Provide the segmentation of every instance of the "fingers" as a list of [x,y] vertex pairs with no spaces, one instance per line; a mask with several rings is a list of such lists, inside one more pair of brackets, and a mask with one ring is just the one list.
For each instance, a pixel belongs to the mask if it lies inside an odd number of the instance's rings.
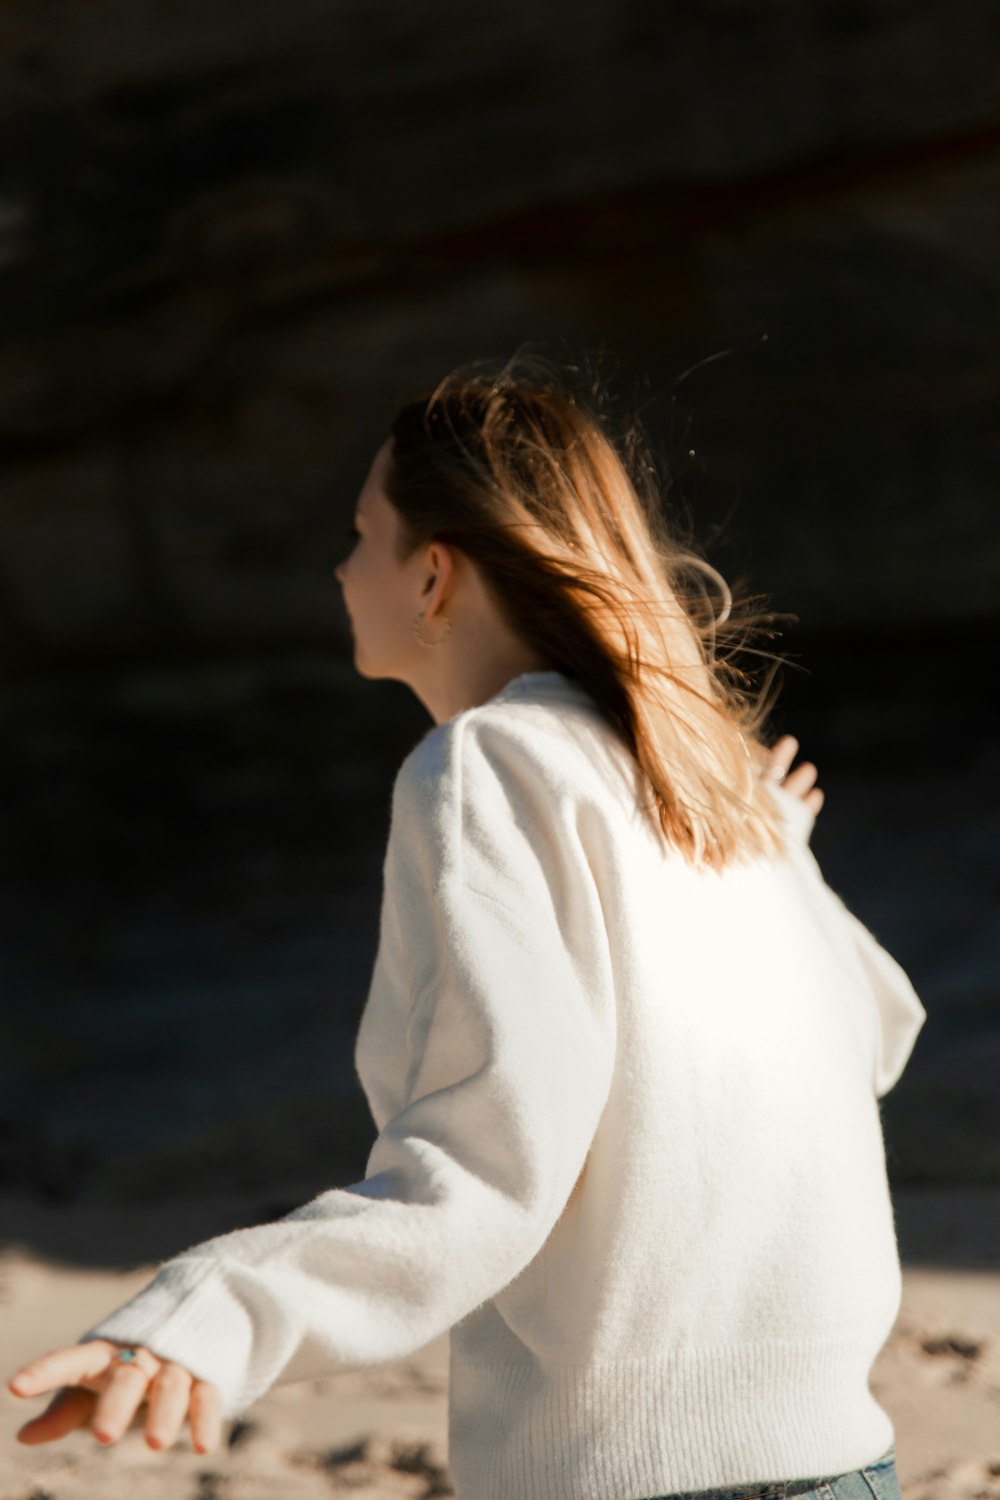
[[59,1390],[44,1412],[26,1422],[16,1433],[17,1441],[29,1445],[52,1441],[62,1437],[75,1428],[81,1426],[89,1420],[97,1401],[96,1393],[79,1386]]
[[[153,1383],[141,1394],[150,1402],[146,1425],[146,1443],[156,1450],[172,1447],[186,1418],[190,1414],[192,1446],[200,1453],[208,1453],[220,1445],[222,1425],[222,1399],[217,1387],[205,1381],[197,1380],[182,1365],[164,1361]],[[108,1406],[107,1412],[97,1411],[91,1425],[100,1441],[115,1442],[129,1426],[139,1403],[134,1390]]]
[[111,1341],[95,1340],[65,1349],[51,1351],[18,1370],[8,1381],[9,1390],[23,1398],[56,1389],[47,1409],[18,1429],[17,1440],[29,1445],[51,1441],[88,1422],[97,1440],[106,1445],[117,1442],[129,1428],[139,1407],[148,1400],[146,1442],[153,1449],[166,1449],[173,1445],[189,1412],[193,1447],[202,1454],[218,1448],[222,1434],[222,1397],[217,1387],[192,1375],[180,1364],[160,1359],[147,1349],[140,1350],[141,1359],[131,1363],[117,1362],[114,1357],[122,1346]]
[[138,1408],[146,1398],[150,1381],[145,1369],[136,1364],[117,1364],[112,1366],[107,1384],[99,1396],[91,1422],[92,1430],[100,1443],[109,1444],[118,1440],[129,1427]]
[[825,795],[815,784],[818,774],[815,764],[809,761],[802,762],[791,771],[791,764],[799,750],[799,743],[793,735],[782,735],[772,748],[768,765],[768,774],[775,778],[785,789],[805,803],[815,817],[825,801]]
[[149,1411],[146,1424],[146,1442],[151,1448],[160,1449],[172,1446],[184,1422],[192,1392],[193,1376],[179,1364],[164,1362],[149,1391]]
[[775,743],[771,749],[768,767],[768,773],[778,781],[783,781],[799,748],[799,743],[793,735],[782,735]]
[[21,1397],[35,1396],[62,1386],[78,1385],[89,1379],[94,1379],[107,1369],[110,1357],[116,1346],[104,1340],[95,1340],[49,1352],[24,1365],[9,1378],[8,1387],[14,1395]]
[[209,1382],[196,1380],[191,1391],[190,1414],[192,1441],[194,1448],[201,1453],[211,1452],[220,1445],[222,1430],[222,1397],[217,1387]]
[[809,789],[813,786],[818,774],[816,766],[810,762],[806,761],[798,765],[784,780],[784,786],[794,794],[804,799]]

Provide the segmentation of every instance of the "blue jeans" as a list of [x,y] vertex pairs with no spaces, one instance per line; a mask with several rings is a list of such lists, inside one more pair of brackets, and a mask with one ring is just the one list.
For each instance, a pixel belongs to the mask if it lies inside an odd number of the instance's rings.
[[869,1466],[839,1475],[782,1481],[756,1482],[698,1491],[682,1492],[669,1496],[649,1497],[649,1500],[783,1500],[787,1496],[809,1496],[811,1500],[901,1500],[901,1493],[895,1466],[895,1448],[891,1448]]

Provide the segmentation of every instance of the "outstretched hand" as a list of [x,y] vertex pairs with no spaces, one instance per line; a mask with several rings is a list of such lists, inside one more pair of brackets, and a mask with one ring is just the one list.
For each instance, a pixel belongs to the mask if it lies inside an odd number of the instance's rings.
[[778,777],[783,787],[804,802],[815,817],[823,806],[825,795],[819,787],[814,785],[818,774],[816,766],[812,762],[803,761],[789,774],[789,768],[799,749],[799,743],[794,736],[786,734],[780,737],[771,749],[768,773],[785,772],[784,778]]
[[138,1347],[134,1363],[124,1363],[114,1358],[122,1348],[132,1347],[99,1338],[47,1353],[18,1369],[7,1381],[12,1394],[26,1398],[56,1391],[46,1410],[26,1423],[16,1432],[19,1443],[36,1444],[52,1441],[87,1423],[100,1443],[111,1445],[129,1428],[139,1407],[148,1400],[145,1438],[149,1447],[159,1450],[171,1447],[188,1416],[193,1449],[201,1454],[211,1452],[220,1442],[222,1422],[222,1398],[215,1384],[194,1377],[183,1365],[163,1360],[144,1347]]

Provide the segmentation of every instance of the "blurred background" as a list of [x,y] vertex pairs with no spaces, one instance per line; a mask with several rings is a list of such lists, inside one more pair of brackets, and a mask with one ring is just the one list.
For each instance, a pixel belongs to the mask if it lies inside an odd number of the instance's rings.
[[985,1223],[1000,1199],[1000,980],[997,656],[1000,645],[1000,204],[999,29],[992,5],[948,10],[927,0],[730,0],[378,5],[353,0],[36,2],[0,17],[0,738],[3,1017],[0,1056],[1,1234],[37,1254],[100,1267],[167,1256],[199,1238],[286,1212],[325,1188],[360,1179],[374,1133],[353,1072],[353,1042],[373,959],[394,770],[431,721],[407,687],[360,678],[336,579],[355,498],[399,401],[465,359],[506,356],[525,341],[558,359],[593,360],[669,461],[670,495],[716,565],[795,617],[776,644],[793,658],[770,732],[796,734],[827,795],[812,841],[827,878],[910,973],[930,1018],[882,1118],[907,1258],[980,1265]]

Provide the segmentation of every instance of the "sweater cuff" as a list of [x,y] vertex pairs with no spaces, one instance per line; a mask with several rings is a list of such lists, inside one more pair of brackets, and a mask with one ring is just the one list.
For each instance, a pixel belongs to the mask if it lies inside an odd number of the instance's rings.
[[104,1339],[145,1347],[161,1359],[182,1364],[195,1378],[213,1383],[222,1395],[222,1418],[232,1418],[251,1404],[256,1395],[247,1393],[245,1375],[250,1362],[254,1332],[251,1314],[225,1283],[219,1263],[207,1258],[193,1258],[165,1264],[146,1287],[79,1337],[78,1343]]

